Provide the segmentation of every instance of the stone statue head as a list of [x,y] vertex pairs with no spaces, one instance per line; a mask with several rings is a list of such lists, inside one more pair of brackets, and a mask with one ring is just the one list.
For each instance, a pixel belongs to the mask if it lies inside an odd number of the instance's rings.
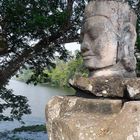
[[84,23],[81,32],[81,40],[82,38],[81,50],[84,62],[84,65],[89,69],[90,75],[94,77],[99,76],[113,76],[113,75],[125,77],[134,77],[135,75],[136,61],[134,54],[134,49],[136,38],[136,30],[135,32],[136,20],[137,18],[135,14],[128,4],[124,2],[112,1],[101,0],[99,1],[92,1],[86,6],[84,18]]

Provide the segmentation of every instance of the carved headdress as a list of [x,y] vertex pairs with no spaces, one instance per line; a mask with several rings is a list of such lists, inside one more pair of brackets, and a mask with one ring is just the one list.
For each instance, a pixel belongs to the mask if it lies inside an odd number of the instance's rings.
[[[128,1],[126,5],[126,0],[92,0],[92,2],[91,0],[87,6],[86,5],[84,17],[85,20],[91,17],[96,16],[103,16],[107,18],[110,18],[111,21],[115,23],[117,23],[119,22],[120,25],[120,22],[131,22],[134,26],[136,25],[137,17],[133,9],[129,6]],[[106,2],[107,1],[109,2]],[[125,4],[122,4],[123,3]]]

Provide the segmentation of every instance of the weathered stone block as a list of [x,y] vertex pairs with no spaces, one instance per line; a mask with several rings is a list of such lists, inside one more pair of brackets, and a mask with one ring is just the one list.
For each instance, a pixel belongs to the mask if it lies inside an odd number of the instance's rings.
[[78,97],[80,93],[82,97],[82,94],[91,94],[96,97],[102,97],[115,98],[132,99],[140,99],[140,78],[130,78],[112,77],[104,77],[100,78],[100,77],[93,78],[89,78],[79,77],[79,78],[72,80],[70,80],[70,85],[77,90]]
[[56,96],[49,102],[46,108],[47,125],[48,131],[49,140],[139,140],[140,138],[140,101],[133,101],[122,103],[122,101],[120,100],[110,100],[106,99],[102,100],[96,99],[88,99],[76,97],[68,97]]

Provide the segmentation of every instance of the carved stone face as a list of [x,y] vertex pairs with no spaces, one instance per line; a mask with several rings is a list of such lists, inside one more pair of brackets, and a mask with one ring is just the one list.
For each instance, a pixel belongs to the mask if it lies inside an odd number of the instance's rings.
[[91,17],[86,20],[83,28],[81,34],[82,39],[81,50],[85,66],[90,70],[98,69],[110,66],[116,63],[117,47],[117,36],[111,23],[106,17],[102,16],[94,16],[92,17]]
[[125,77],[134,77],[135,75],[136,61],[134,54],[134,49],[136,38],[136,33],[135,29],[136,21],[137,18],[135,14],[128,4],[126,3],[116,1],[106,1],[102,0],[100,1],[90,1],[88,5],[86,6],[84,18],[84,23],[83,27],[81,31],[81,40],[82,38],[81,50],[84,62],[84,64],[89,71],[89,75],[93,77],[100,76],[111,76],[115,75]]

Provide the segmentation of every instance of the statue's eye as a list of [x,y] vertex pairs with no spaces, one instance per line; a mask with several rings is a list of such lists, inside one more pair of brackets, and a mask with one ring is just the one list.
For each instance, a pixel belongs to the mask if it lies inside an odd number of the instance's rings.
[[89,35],[92,40],[94,40],[99,37],[99,34],[96,29],[90,29],[88,32]]
[[95,26],[91,28],[88,30],[88,33],[91,39],[95,40],[96,39],[101,35],[104,30],[105,29],[101,26],[102,27],[98,26]]

